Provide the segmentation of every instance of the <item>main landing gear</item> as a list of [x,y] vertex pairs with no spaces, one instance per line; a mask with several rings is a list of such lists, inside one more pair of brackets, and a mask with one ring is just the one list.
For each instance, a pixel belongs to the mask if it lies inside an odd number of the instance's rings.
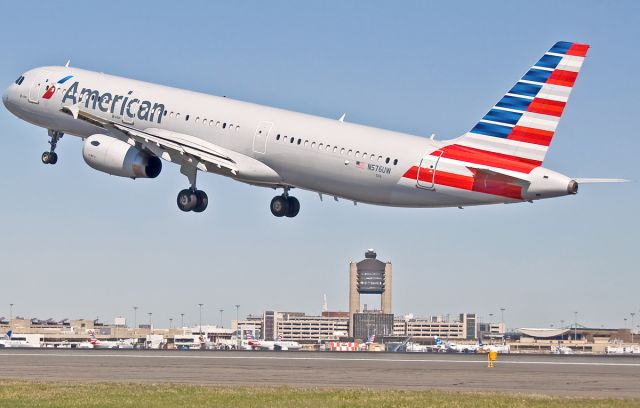
[[288,189],[287,187],[282,195],[274,197],[271,202],[270,207],[272,214],[277,217],[281,217],[285,216],[291,218],[295,217],[299,212],[300,208],[300,204],[298,200],[294,197],[288,195]]
[[62,137],[64,133],[52,130],[49,130],[48,133],[51,138],[49,142],[50,146],[50,150],[42,153],[41,159],[44,164],[52,164],[52,165],[57,163],[58,157],[55,151],[58,142]]
[[205,192],[196,188],[196,184],[197,168],[188,164],[183,164],[181,167],[181,172],[187,176],[192,187],[179,191],[177,198],[177,204],[179,209],[185,212],[193,211],[199,213],[204,211],[208,205],[208,197]]
[[204,191],[193,188],[189,188],[180,191],[177,197],[177,204],[180,210],[187,212],[190,211],[198,212],[203,212],[207,208],[208,202],[208,196]]

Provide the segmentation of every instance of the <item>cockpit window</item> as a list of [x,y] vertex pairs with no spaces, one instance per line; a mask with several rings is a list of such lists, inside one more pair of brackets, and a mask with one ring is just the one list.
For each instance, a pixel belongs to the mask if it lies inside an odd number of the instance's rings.
[[15,82],[16,84],[21,85],[25,78],[24,76],[20,76]]

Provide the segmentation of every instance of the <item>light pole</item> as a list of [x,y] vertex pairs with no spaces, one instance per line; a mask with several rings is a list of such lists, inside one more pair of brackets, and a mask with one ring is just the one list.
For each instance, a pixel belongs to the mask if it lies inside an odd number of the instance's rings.
[[137,314],[138,306],[135,306],[133,307],[134,311],[134,338],[135,336],[137,325]]
[[223,315],[224,309],[219,309],[220,315],[220,325],[221,329],[223,327],[222,323],[223,319]]
[[202,332],[202,309],[203,303],[199,303],[199,333],[201,336]]
[[504,326],[504,313],[506,309],[507,308],[504,307],[500,308],[501,314],[501,324],[504,331],[505,332],[506,332],[506,328]]
[[184,313],[179,314],[181,315],[181,328],[184,328]]
[[173,318],[169,318],[169,324],[170,322],[169,329],[172,329],[173,322]]
[[578,311],[574,311],[574,341],[577,341],[577,319]]
[[622,320],[624,320],[624,329],[628,328],[627,327],[627,323],[628,319],[626,317]]
[[14,304],[12,303],[9,304],[10,308],[10,313],[9,326],[10,330],[12,326],[13,308]]
[[242,335],[240,330],[239,319],[239,310],[240,306],[241,305],[237,304],[235,305],[236,311],[236,333],[237,341],[236,348],[239,350],[242,339]]
[[149,320],[149,334],[151,334],[152,330],[152,312],[148,312]]
[[[560,322],[561,324],[561,328],[564,329],[564,320],[561,319]],[[561,340],[564,341],[564,334],[561,335]]]
[[633,345],[634,341],[634,318],[636,313],[635,312],[632,312],[630,313],[631,317],[631,342]]

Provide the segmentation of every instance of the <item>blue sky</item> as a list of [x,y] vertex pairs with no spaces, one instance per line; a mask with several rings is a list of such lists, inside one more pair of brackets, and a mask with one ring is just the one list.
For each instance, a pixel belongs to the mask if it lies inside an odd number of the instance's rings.
[[[310,192],[297,192],[303,208],[296,219],[274,219],[267,206],[275,192],[248,186],[213,175],[200,175],[199,186],[209,194],[209,209],[203,214],[182,213],[176,208],[175,195],[188,184],[176,166],[166,165],[158,179],[131,181],[96,172],[83,163],[79,138],[65,137],[58,147],[58,165],[42,166],[39,155],[47,146],[46,131],[19,120],[0,108],[3,153],[0,168],[0,315],[8,315],[8,303],[15,303],[14,314],[42,317],[99,318],[108,322],[120,315],[131,318],[134,304],[142,315],[152,311],[155,324],[164,325],[184,312],[186,324],[197,321],[197,303],[204,303],[204,320],[218,324],[218,309],[225,309],[224,325],[235,315],[233,304],[241,304],[241,314],[269,309],[319,312],[324,293],[331,309],[347,310],[348,260],[359,260],[370,246],[394,265],[394,311],[422,316],[475,311],[486,319],[504,306],[508,326],[557,326],[561,320],[572,321],[576,309],[583,325],[621,327],[631,311],[640,312],[638,184],[583,186],[577,196],[525,204],[459,209],[396,209],[320,200]],[[433,2],[380,3],[370,2],[235,2],[231,4],[204,2],[71,2],[27,2],[2,4],[0,83],[8,85],[22,72],[35,66],[64,64],[68,58],[74,66],[335,118],[346,112],[348,121],[444,139],[467,132],[551,45],[560,39],[592,44],[544,166],[575,177],[622,177],[639,181],[637,128],[640,60],[637,52],[639,7],[635,2]]]

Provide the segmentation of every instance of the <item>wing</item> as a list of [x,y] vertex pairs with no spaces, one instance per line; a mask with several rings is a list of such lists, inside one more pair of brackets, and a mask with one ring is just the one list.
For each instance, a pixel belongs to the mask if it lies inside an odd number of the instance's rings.
[[73,116],[74,118],[85,121],[99,127],[109,130],[115,130],[127,137],[126,142],[132,145],[144,148],[149,150],[162,159],[181,164],[190,163],[199,170],[220,173],[231,173],[225,175],[237,176],[239,171],[237,163],[232,156],[238,156],[238,154],[199,138],[188,135],[156,128],[137,129],[131,126],[102,118],[85,111],[80,110],[77,106],[69,107],[64,106],[62,111]]

